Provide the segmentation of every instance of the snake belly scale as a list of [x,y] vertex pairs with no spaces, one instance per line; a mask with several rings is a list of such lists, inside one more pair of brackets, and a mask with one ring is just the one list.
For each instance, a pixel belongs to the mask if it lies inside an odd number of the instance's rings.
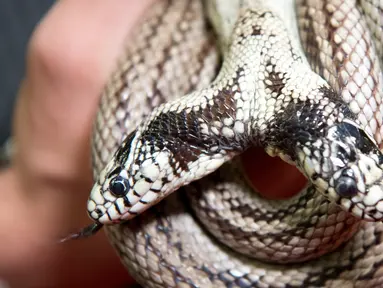
[[[207,1],[205,8],[200,1],[184,0],[171,1],[159,0],[150,10],[134,35],[103,93],[94,131],[93,156],[96,182],[88,202],[88,213],[98,225],[104,224],[110,240],[130,273],[144,287],[377,287],[383,286],[383,223],[383,157],[378,148],[382,138],[382,73],[380,69],[382,3],[378,1],[321,1],[299,0],[296,4],[299,32],[307,58],[301,49],[291,16],[278,12],[273,1]],[[297,166],[308,179],[310,184],[298,195],[286,201],[272,201],[264,199],[251,189],[236,156],[252,145],[262,146],[269,153]],[[206,11],[213,26],[214,34],[203,15]],[[351,27],[358,27],[358,33],[352,31]]]

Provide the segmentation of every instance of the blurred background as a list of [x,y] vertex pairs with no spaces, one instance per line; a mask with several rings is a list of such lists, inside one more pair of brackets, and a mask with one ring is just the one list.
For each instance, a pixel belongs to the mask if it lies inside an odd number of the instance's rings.
[[26,47],[29,38],[35,26],[42,17],[54,2],[53,0],[6,0],[0,2],[0,85],[1,89],[0,100],[0,144],[4,142],[10,133],[12,115],[15,98],[18,88],[19,83],[24,74],[25,55]]
[[[19,84],[24,74],[25,63],[25,53],[28,40],[35,26],[42,17],[54,2],[53,0],[6,0],[0,2],[0,85],[1,89],[0,100],[0,145],[9,137],[11,129],[11,122],[14,104]],[[0,280],[0,288],[8,286]]]

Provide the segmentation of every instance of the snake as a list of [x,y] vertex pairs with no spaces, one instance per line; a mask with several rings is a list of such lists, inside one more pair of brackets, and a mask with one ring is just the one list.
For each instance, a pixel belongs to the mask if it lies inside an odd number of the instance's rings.
[[[383,0],[309,0],[283,1],[237,0],[158,0],[147,12],[128,42],[102,94],[94,126],[92,148],[95,183],[89,196],[87,211],[93,223],[64,240],[92,236],[103,227],[112,245],[130,274],[144,287],[383,287],[383,156],[380,150],[383,135],[382,72]],[[307,179],[307,184],[298,195],[283,200],[271,200],[260,196],[251,184],[244,171],[241,154],[254,145],[261,147],[271,156],[278,157],[297,168]]]

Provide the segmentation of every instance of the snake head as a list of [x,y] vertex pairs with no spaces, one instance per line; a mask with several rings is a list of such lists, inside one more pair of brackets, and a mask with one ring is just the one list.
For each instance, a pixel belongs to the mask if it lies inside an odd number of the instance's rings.
[[[87,208],[89,216],[96,222],[104,224],[115,224],[133,218],[161,200],[169,194],[178,188],[178,181],[172,181],[169,177],[169,152],[164,149],[153,153],[148,153],[146,150],[142,151],[144,146],[140,141],[139,133],[135,131],[126,138],[110,161],[101,172],[97,181],[93,187],[88,200]],[[138,153],[141,157],[135,157]]]
[[334,125],[328,128],[324,137],[319,138],[309,145],[304,145],[298,154],[303,171],[317,189],[332,201],[338,204],[344,209],[350,212],[356,216],[363,219],[373,221],[383,220],[383,157],[372,137],[363,130],[359,125],[352,121],[345,120],[340,123]]
[[130,219],[142,212],[152,205],[145,205],[156,201],[159,195],[152,191],[155,187],[152,186],[159,176],[159,170],[148,162],[140,170],[130,174],[136,165],[131,165],[134,151],[135,140],[137,135],[135,130],[124,140],[120,147],[112,158],[101,172],[91,191],[87,205],[88,215],[96,222],[104,224],[113,224]]
[[96,222],[106,224],[119,223],[124,214],[124,208],[128,201],[126,197],[127,191],[130,187],[128,178],[124,178],[124,174],[121,166],[117,165],[113,159],[107,165],[101,172],[97,181],[92,188],[88,201],[87,206],[88,215]]

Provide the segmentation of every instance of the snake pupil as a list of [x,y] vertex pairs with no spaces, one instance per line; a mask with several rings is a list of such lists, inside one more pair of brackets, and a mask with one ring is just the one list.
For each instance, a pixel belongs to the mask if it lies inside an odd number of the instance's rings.
[[123,196],[125,196],[130,186],[129,185],[128,181],[120,176],[118,176],[113,180],[111,181],[109,189],[112,194],[118,197]]
[[358,191],[355,180],[352,178],[345,176],[341,177],[340,177],[336,186],[336,191],[340,197],[351,197],[356,195]]

